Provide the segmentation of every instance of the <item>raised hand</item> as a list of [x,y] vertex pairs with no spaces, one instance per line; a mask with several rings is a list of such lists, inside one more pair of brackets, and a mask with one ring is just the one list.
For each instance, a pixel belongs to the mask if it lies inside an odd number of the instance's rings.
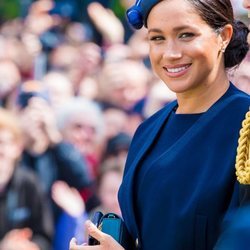
[[95,25],[98,30],[100,31],[103,36],[104,39],[107,44],[122,43],[124,40],[124,28],[121,22],[115,15],[112,10],[104,8],[101,4],[97,2],[93,2],[88,5],[88,12],[89,16]]
[[78,217],[82,215],[85,211],[85,204],[80,194],[76,189],[69,186],[66,182],[61,181],[57,181],[53,184],[52,189],[52,197],[55,202],[59,206],[66,212],[73,217]]

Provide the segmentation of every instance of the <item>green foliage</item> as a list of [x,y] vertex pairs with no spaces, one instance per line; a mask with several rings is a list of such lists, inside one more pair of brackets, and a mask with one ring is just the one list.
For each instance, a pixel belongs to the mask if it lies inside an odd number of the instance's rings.
[[111,0],[110,8],[114,11],[115,15],[120,18],[123,18],[125,14],[125,10],[120,3],[120,1],[116,0]]
[[20,16],[20,4],[18,0],[0,0],[0,18],[3,22],[4,21],[16,18],[16,17]]

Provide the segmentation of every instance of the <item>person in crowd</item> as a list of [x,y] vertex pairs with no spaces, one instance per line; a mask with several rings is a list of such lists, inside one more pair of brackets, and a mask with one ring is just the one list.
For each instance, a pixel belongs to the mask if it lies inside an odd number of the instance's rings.
[[16,249],[23,250],[50,250],[52,245],[53,231],[52,214],[47,197],[44,192],[38,179],[32,172],[28,171],[21,167],[20,158],[22,151],[22,131],[17,117],[6,109],[0,108],[0,216],[1,220],[0,233],[0,250],[12,250]]
[[[154,0],[149,1],[139,0],[127,12],[129,22],[138,29],[144,25],[148,30],[149,54],[153,70],[172,91],[176,93],[177,100],[172,102],[144,121],[138,128],[131,143],[126,163],[123,180],[119,192],[119,201],[124,221],[134,241],[134,249],[153,250],[169,249],[173,250],[190,249],[214,249],[222,232],[223,227],[229,222],[234,211],[238,209],[240,205],[246,202],[244,193],[239,193],[239,184],[236,178],[235,165],[237,143],[241,123],[250,105],[250,96],[237,89],[229,80],[227,76],[227,70],[240,64],[246,55],[249,48],[247,41],[248,29],[245,24],[234,18],[233,10],[230,0],[166,0],[162,1]],[[70,242],[70,250],[113,249],[125,249],[109,235],[102,232],[88,221],[85,226],[89,234],[100,242],[99,246],[78,245],[74,237]]]
[[100,73],[99,78],[99,95],[98,100],[104,107],[112,105],[122,109],[126,111],[131,111],[138,102],[142,100],[146,96],[148,89],[149,82],[151,78],[151,76],[147,69],[141,62],[127,59],[121,60],[108,62],[104,65]]
[[100,161],[100,155],[101,155],[105,137],[105,132],[104,121],[101,109],[97,103],[91,100],[81,97],[76,97],[63,104],[56,114],[57,123],[59,130],[64,140],[72,144],[81,152],[82,156],[86,158],[88,165],[88,171],[92,179],[95,179],[98,171],[97,167]]
[[107,141],[106,147],[103,154],[103,161],[107,161],[110,160],[118,163],[118,165],[122,165],[123,166],[125,162],[129,148],[132,138],[130,134],[120,131],[117,134],[109,138]]
[[[128,45],[131,49],[131,51],[132,57],[139,60],[140,59],[144,61],[146,65],[150,68],[150,64],[148,64],[149,42],[148,44],[147,35],[147,30],[144,26],[143,28],[134,32],[128,41]],[[138,45],[139,43],[139,47]]]
[[[16,35],[8,34],[2,37],[2,43],[0,54],[0,58],[2,58],[6,60],[10,60],[15,63],[16,67],[17,66],[20,73],[21,77],[22,80],[26,80],[33,77],[33,69],[34,55],[31,54],[28,48],[28,44],[24,42],[25,40],[24,38],[23,40],[19,39],[20,33],[19,34],[18,31]],[[31,38],[30,37],[29,42],[31,42]]]
[[54,250],[68,250],[69,240],[74,236],[82,243],[87,241],[87,236],[84,224],[86,220],[92,217],[95,211],[100,211],[103,213],[114,212],[118,214],[121,214],[117,197],[118,190],[122,180],[123,169],[121,165],[117,165],[114,161],[108,161],[101,167],[103,167],[99,173],[97,180],[97,193],[99,200],[99,205],[92,210],[87,212],[85,204],[81,198],[81,196],[77,190],[68,186],[65,182],[58,181],[54,183],[53,188],[53,198],[58,205],[62,208],[64,212],[61,216],[57,225],[55,233],[54,244]]
[[104,161],[99,172],[99,174],[97,178],[97,192],[100,202],[99,206],[90,211],[90,215],[93,215],[94,211],[100,211],[105,214],[106,213],[113,212],[121,216],[121,212],[118,201],[118,191],[122,180],[123,172],[123,165],[118,163],[118,162],[108,159]]
[[106,129],[106,134],[105,132],[106,138],[106,140],[108,140],[116,135],[121,132],[126,132],[128,131],[127,128],[129,124],[128,121],[129,118],[127,113],[123,110],[115,107],[110,106],[112,107],[108,107],[103,110],[104,121]]
[[97,29],[100,33],[102,37],[102,42],[104,46],[109,46],[113,44],[119,43],[123,43],[124,41],[124,27],[120,20],[118,18],[111,9],[106,9],[101,3],[95,2],[91,2],[87,7],[88,14],[91,20],[94,24]]
[[[55,115],[51,107],[48,92],[39,81],[30,80],[23,83],[17,99],[18,113],[21,121],[22,129],[24,136],[24,150],[21,161],[27,169],[36,173],[42,183],[43,188],[48,196],[50,197],[51,187],[56,180],[63,180],[69,185],[81,190],[88,188],[91,184],[87,167],[86,161],[75,147],[71,144],[64,141],[57,127]],[[60,212],[52,203],[54,209],[55,221]]]
[[15,105],[15,100],[17,92],[17,89],[19,85],[21,80],[21,76],[20,72],[18,68],[13,61],[7,59],[5,60],[1,60],[0,63],[0,106],[4,107],[8,109],[13,109]]
[[[100,192],[102,192],[100,188],[100,175],[102,176],[101,172],[102,174],[103,169],[110,168],[118,166],[119,167],[123,170],[131,141],[132,137],[128,134],[124,132],[118,132],[117,134],[107,139],[107,142],[105,147],[101,158],[101,162],[99,166],[97,176],[96,176],[93,195],[91,196],[90,197],[86,203],[86,211],[89,212],[95,210],[96,207],[101,204],[102,204],[106,203],[102,201],[102,198],[100,199]],[[105,199],[105,193],[107,192],[103,192],[103,196],[102,194],[101,197],[104,197],[103,199]],[[105,204],[104,207],[106,207]],[[114,184],[109,184],[112,185]]]
[[63,212],[61,213],[55,228],[55,233],[53,243],[53,250],[68,250],[69,241],[71,237],[76,237],[79,243],[83,243],[86,239],[86,232],[84,224],[89,217],[89,216],[86,210],[86,206],[84,201],[81,195],[78,190],[74,188],[69,186],[66,182],[62,181],[56,181],[52,187],[52,197],[55,203],[61,208]]
[[98,83],[96,79],[96,76],[85,76],[87,77],[83,77],[79,84],[78,91],[78,92],[77,96],[81,96],[88,99],[92,100],[96,100],[96,99],[98,95]]
[[50,102],[51,106],[55,112],[62,105],[69,100],[74,96],[74,92],[72,84],[66,76],[66,75],[61,72],[54,71],[50,71],[42,78],[42,82],[47,90],[50,98]]
[[62,71],[65,73],[67,73],[73,63],[75,65],[77,58],[77,54],[78,52],[76,47],[70,44],[66,43],[62,43],[52,50],[50,54],[49,52],[49,58],[48,62],[50,70],[57,71]]
[[62,71],[68,77],[71,82],[73,86],[74,94],[78,96],[79,90],[79,86],[81,82],[84,78],[92,75],[96,73],[100,66],[102,60],[101,49],[98,45],[92,42],[85,42],[80,45],[74,45],[66,42],[59,45],[54,49],[53,49],[49,55],[48,63],[51,70]]

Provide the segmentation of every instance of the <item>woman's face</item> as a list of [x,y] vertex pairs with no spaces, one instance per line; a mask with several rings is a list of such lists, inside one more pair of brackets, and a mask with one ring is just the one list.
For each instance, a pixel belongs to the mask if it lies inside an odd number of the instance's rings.
[[220,72],[224,72],[224,65],[220,51],[222,44],[222,40],[218,34],[198,15],[192,5],[183,0],[169,0],[159,2],[150,12],[147,20],[148,30],[148,36],[150,47],[150,57],[153,69],[172,91],[179,93],[191,93],[197,90],[202,90],[205,86],[210,84],[219,80]]
[[62,132],[63,135],[65,140],[75,145],[82,154],[92,154],[94,151],[96,147],[97,139],[97,133],[96,129],[98,120],[97,119],[93,114],[92,117],[89,113],[83,114],[76,113],[71,115],[70,119],[66,122],[66,126]]

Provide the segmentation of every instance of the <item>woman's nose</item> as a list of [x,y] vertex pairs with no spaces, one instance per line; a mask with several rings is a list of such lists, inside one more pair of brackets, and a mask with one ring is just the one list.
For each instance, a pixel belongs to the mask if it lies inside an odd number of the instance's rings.
[[174,60],[178,59],[182,57],[182,54],[180,46],[175,42],[173,41],[166,41],[166,43],[164,47],[163,56],[164,59],[173,60]]

